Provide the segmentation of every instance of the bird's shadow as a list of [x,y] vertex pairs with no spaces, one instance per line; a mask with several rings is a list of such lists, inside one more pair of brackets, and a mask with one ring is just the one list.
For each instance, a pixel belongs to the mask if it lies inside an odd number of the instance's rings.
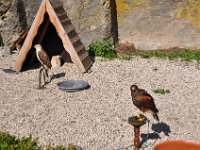
[[170,126],[163,122],[158,122],[160,123],[153,124],[151,128],[151,129],[157,133],[162,133],[162,132],[166,135],[164,136],[169,136],[169,135],[171,132]]
[[143,133],[141,134],[141,138],[142,140],[140,142],[140,147],[146,142],[149,140],[154,140],[161,139],[160,135],[158,133],[154,132],[153,133],[149,133],[145,134]]
[[49,81],[47,81],[39,88],[37,89],[45,89],[45,86],[49,84],[53,79],[57,79],[65,76],[66,73],[62,72],[63,73],[54,74],[50,77]]
[[60,78],[65,76],[66,73],[62,72],[63,73],[54,74],[51,76],[51,80]]
[[154,124],[153,123],[151,128],[154,132],[153,133],[141,134],[141,139],[142,139],[140,143],[140,147],[141,146],[146,142],[149,140],[154,140],[161,139],[161,138],[159,134],[163,132],[165,135],[165,136],[169,136],[170,132],[171,134],[170,126],[163,122],[159,122],[159,123]]

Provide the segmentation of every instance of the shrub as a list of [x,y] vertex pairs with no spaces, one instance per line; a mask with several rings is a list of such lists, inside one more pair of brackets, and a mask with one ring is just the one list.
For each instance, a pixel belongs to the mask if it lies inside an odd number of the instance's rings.
[[24,137],[20,139],[16,139],[16,137],[12,135],[8,134],[10,133],[0,132],[0,149],[3,150],[37,150],[40,148],[37,145],[37,140],[31,138],[33,137],[30,136],[27,138]]
[[23,137],[20,139],[19,139],[14,136],[9,134],[10,133],[2,132],[0,130],[0,150],[77,150],[76,146],[70,143],[68,147],[60,146],[53,147],[51,144],[48,144],[45,148],[41,148],[37,143],[38,143],[37,139],[33,139],[32,136],[27,137]]
[[92,53],[96,56],[98,56],[111,59],[114,58],[118,57],[117,56],[117,55],[116,51],[113,48],[111,41],[110,40],[98,41],[100,40],[92,42],[89,46],[89,51],[90,55]]

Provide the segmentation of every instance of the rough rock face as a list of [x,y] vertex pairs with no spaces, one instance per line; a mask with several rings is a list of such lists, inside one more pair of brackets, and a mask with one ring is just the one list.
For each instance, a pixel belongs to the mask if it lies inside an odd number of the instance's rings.
[[[115,0],[60,0],[64,3],[64,8],[71,19],[84,44],[87,46],[93,40],[113,37],[117,38],[117,28],[112,28],[114,23],[116,27],[117,22],[116,18],[113,14],[117,15],[115,11],[116,9]],[[5,45],[9,45],[12,41],[12,39],[15,39],[19,32],[27,27],[30,27],[33,21],[41,2],[41,0],[3,0],[0,4],[0,13],[1,17],[0,22],[0,33],[3,40],[1,40]],[[116,34],[112,34],[114,30]]]
[[24,2],[21,0],[2,0],[4,1],[0,2],[0,33],[1,41],[0,39],[1,44],[10,45],[11,42],[16,38],[19,33],[20,32],[28,26],[27,21],[26,11]]
[[200,49],[200,14],[200,1],[194,0],[148,0],[133,1],[129,0],[116,0],[118,5],[119,34],[119,38],[121,42],[127,41],[133,43],[137,49],[147,50],[154,49],[164,49],[174,47],[196,48]]
[[[64,7],[71,19],[84,44],[87,46],[93,40],[114,37],[114,42],[117,42],[118,32],[118,28],[117,26],[119,23],[119,37],[121,42],[125,42],[127,41],[133,43],[137,49],[147,50],[152,49],[162,49],[174,47],[187,48],[200,48],[200,9],[200,1],[194,0],[151,0],[142,0],[138,1],[126,0],[62,0]],[[0,0],[0,45],[10,45],[10,44],[24,28],[29,27],[32,23],[42,0]],[[116,14],[116,4],[117,2],[118,9]],[[116,16],[118,13],[118,24]]]

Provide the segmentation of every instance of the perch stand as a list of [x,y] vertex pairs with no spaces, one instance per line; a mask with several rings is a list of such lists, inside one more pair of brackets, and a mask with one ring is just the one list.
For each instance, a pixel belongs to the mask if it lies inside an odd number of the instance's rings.
[[[128,123],[132,125],[134,128],[134,150],[139,150],[140,144],[140,127],[144,125],[146,123],[147,119],[144,115],[140,115],[139,117],[137,116],[133,116],[128,118]],[[140,119],[142,120],[139,120]]]

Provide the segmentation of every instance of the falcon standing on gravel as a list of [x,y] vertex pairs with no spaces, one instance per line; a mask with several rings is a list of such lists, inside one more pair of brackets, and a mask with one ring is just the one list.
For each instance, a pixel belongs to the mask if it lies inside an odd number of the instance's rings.
[[132,100],[134,105],[138,108],[139,108],[142,113],[146,113],[144,112],[150,111],[153,115],[154,118],[158,121],[159,121],[159,118],[157,114],[158,113],[158,109],[157,109],[155,104],[154,101],[153,97],[149,94],[143,89],[139,89],[137,85],[131,85],[130,89],[131,91]]
[[40,44],[37,44],[34,46],[36,50],[36,55],[43,68],[46,70],[51,69],[51,63],[49,57],[45,51]]

